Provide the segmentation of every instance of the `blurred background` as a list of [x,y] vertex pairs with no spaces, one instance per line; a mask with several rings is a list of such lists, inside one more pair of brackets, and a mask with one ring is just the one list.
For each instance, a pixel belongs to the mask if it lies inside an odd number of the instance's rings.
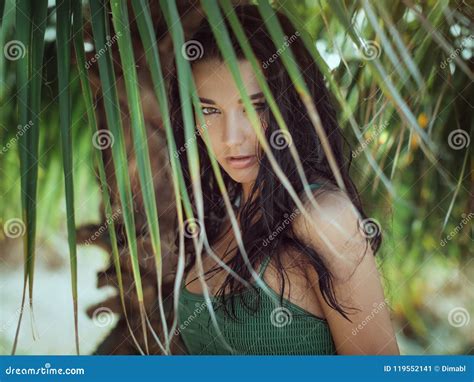
[[[340,96],[335,102],[339,109],[340,123],[353,147],[352,177],[358,186],[368,213],[381,227],[384,238],[378,261],[402,354],[474,354],[474,263],[473,252],[474,185],[472,145],[474,118],[473,54],[474,48],[474,4],[468,0],[448,1],[338,1],[296,0],[290,5],[282,1],[270,2],[274,7],[290,13],[293,22],[307,31],[328,72],[328,86],[339,88]],[[17,67],[26,54],[17,40],[18,26],[15,1],[1,1],[0,58],[0,354],[11,354],[21,309],[25,263],[24,254],[27,232],[21,200],[20,140],[34,130],[38,132],[36,235],[34,274],[34,316],[26,303],[15,354],[75,354],[75,343],[70,255],[59,117],[58,86],[57,13],[55,1],[49,1],[44,19],[44,55],[39,73],[41,84],[37,124],[20,124],[17,95],[19,84]],[[123,274],[124,297],[132,325],[140,319],[122,212],[111,154],[113,136],[99,136],[90,127],[75,55],[71,53],[70,95],[71,99],[71,146],[77,252],[78,324],[81,354],[135,354],[136,350],[127,332],[118,291],[118,280],[112,258],[112,241],[107,227],[113,222]],[[162,239],[162,253],[165,269],[172,269],[175,261],[173,254],[175,208],[164,129],[143,47],[130,4],[130,29],[148,143]],[[131,136],[130,118],[118,45],[111,34],[106,50],[111,54],[120,106],[132,193],[140,268],[146,309],[153,324],[161,325],[156,310],[156,274]],[[84,46],[87,72],[93,98],[98,129],[107,130],[98,65],[94,59],[100,50],[94,44],[89,3],[83,3]],[[170,34],[157,2],[150,1],[150,9],[164,75],[171,69],[174,53]],[[204,15],[200,2],[177,0],[185,36],[190,36]],[[103,161],[111,201],[112,221],[105,216],[96,153]],[[350,111],[358,126],[355,130],[345,109]],[[350,31],[355,31],[362,40],[356,43]],[[168,283],[163,293],[171,292]]]

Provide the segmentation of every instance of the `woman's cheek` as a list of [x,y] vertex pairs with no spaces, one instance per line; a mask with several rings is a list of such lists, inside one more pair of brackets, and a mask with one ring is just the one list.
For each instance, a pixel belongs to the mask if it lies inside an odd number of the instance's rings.
[[219,163],[224,156],[223,150],[223,146],[218,136],[214,133],[210,133],[209,136],[210,136],[210,140],[211,146],[215,156],[218,159]]

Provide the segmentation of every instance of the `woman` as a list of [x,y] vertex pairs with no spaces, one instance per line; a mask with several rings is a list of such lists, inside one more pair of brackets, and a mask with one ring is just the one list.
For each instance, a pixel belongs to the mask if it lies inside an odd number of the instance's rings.
[[[269,86],[292,136],[282,143],[281,131],[267,105],[251,65],[246,59],[228,24],[244,85],[258,113],[273,155],[301,199],[308,214],[301,213],[288,191],[280,182],[259,143],[231,74],[222,58],[207,20],[203,21],[192,39],[202,45],[202,57],[191,62],[194,79],[206,123],[201,127],[195,114],[204,198],[204,225],[213,253],[236,274],[230,274],[211,256],[202,255],[204,273],[219,329],[214,326],[203,295],[203,286],[199,279],[192,237],[187,237],[185,242],[187,264],[179,299],[178,330],[190,354],[399,354],[385,298],[374,258],[381,241],[380,231],[368,232],[364,229],[366,220],[355,185],[349,176],[350,156],[344,149],[344,139],[321,74],[288,19],[277,13],[294,55],[314,100],[347,192],[340,191],[314,127],[279,57],[257,8],[251,5],[235,7],[235,12],[259,61]],[[203,128],[207,129],[211,145],[221,169],[229,195],[234,205],[242,239],[249,262],[261,278],[264,288],[252,275],[238,246],[222,196],[218,188],[203,139]],[[179,101],[178,83],[175,75],[171,83],[171,110],[177,147],[186,147]],[[295,145],[316,203],[311,203],[305,194],[304,186],[288,147]],[[184,172],[186,185],[191,195],[191,181],[185,153],[181,152],[179,156]]]

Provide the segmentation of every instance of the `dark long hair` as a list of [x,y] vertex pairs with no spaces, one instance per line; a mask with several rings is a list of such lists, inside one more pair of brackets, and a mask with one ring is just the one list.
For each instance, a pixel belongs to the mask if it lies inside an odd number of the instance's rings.
[[[325,302],[351,322],[343,305],[338,303],[333,286],[334,279],[323,258],[311,247],[304,244],[296,235],[291,224],[281,229],[283,221],[294,213],[296,206],[288,192],[281,184],[277,175],[272,171],[268,158],[264,155],[260,161],[259,172],[246,203],[239,206],[243,243],[253,268],[267,256],[275,258],[280,281],[280,302],[282,302],[285,286],[284,269],[278,256],[282,249],[291,249],[304,254],[305,266],[313,266],[319,276],[319,286]],[[275,54],[278,50],[267,31],[257,7],[252,5],[241,5],[234,9],[257,59],[262,63],[264,75],[291,134],[291,140],[301,159],[306,177],[310,181],[324,184],[322,192],[339,189],[317,134],[305,108],[280,58]],[[287,48],[292,50],[315,104],[349,197],[361,216],[365,218],[358,192],[349,174],[352,156],[349,143],[345,139],[337,122],[336,113],[323,77],[314,61],[286,16],[276,13],[289,42]],[[204,142],[198,139],[205,218],[204,225],[211,246],[223,237],[222,224],[227,215],[226,209],[213,172]],[[177,77],[174,71],[170,83],[170,101],[172,124],[177,146],[186,148]],[[201,60],[213,58],[223,60],[208,22],[205,18],[191,39],[199,42],[203,48]],[[302,195],[303,185],[289,150],[271,147],[274,157],[298,194]],[[224,310],[235,318],[235,299],[242,288],[232,275],[228,275],[216,296],[221,300]],[[250,281],[251,275],[237,247],[237,252],[227,263],[242,279]],[[226,187],[234,204],[242,195],[242,187],[222,170]],[[194,265],[196,260],[192,240],[188,237],[185,241],[186,263],[185,275]],[[184,179],[196,214],[186,154],[179,155],[184,174]],[[268,126],[265,132],[268,142],[273,132],[280,131],[272,113],[268,113]],[[239,59],[246,59],[239,44],[226,20],[233,47]],[[381,243],[381,233],[366,238],[375,255]],[[278,229],[279,233],[270,240],[264,241]],[[345,142],[350,148],[345,152]],[[232,309],[228,309],[229,297]]]

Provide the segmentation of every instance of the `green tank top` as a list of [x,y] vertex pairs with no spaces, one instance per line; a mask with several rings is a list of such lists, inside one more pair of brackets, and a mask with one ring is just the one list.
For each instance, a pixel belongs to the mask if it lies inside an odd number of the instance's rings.
[[[258,274],[267,290],[265,294],[260,286],[256,286],[260,299],[257,312],[250,310],[243,304],[242,299],[249,299],[250,305],[255,298],[255,289],[249,288],[235,295],[235,313],[239,320],[227,316],[219,307],[220,299],[210,296],[220,334],[211,320],[211,316],[203,295],[190,292],[185,286],[184,277],[178,305],[178,325],[176,330],[180,333],[189,355],[228,355],[232,354],[243,355],[321,355],[337,354],[334,342],[327,321],[314,315],[286,299],[279,305],[279,294],[268,286],[263,279],[263,274],[271,259],[267,257],[263,260]],[[311,184],[312,188],[319,185]]]

